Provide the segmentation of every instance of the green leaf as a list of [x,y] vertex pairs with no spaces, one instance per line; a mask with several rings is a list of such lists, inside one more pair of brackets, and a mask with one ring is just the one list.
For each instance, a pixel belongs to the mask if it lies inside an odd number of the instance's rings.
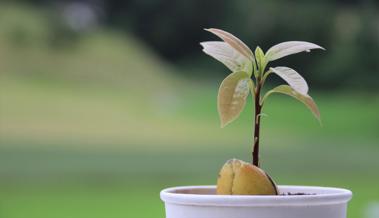
[[249,94],[250,87],[251,83],[250,82],[251,80],[249,76],[246,72],[234,72],[224,79],[219,89],[218,96],[218,110],[221,122],[221,127],[225,126],[236,119],[242,111],[246,103],[246,99]]
[[305,51],[309,53],[311,49],[321,49],[325,50],[324,48],[320,46],[313,43],[301,41],[288,41],[290,42],[285,42],[275,45],[268,50],[266,54],[266,58],[268,62],[293,54],[294,54]]
[[250,76],[252,73],[252,63],[249,59],[233,48],[228,44],[224,42],[218,41],[210,41],[208,42],[204,42],[200,43],[203,48],[203,51],[210,56],[221,62],[226,66],[233,72],[243,71],[249,74]]
[[266,58],[263,51],[262,50],[259,46],[258,46],[255,51],[255,53],[256,59],[260,74],[263,74],[265,68],[267,64]]
[[274,68],[270,68],[271,71],[276,74],[283,79],[296,91],[302,94],[302,95],[306,95],[308,91],[308,87],[307,83],[303,77],[298,73],[294,70],[290,68],[286,67],[276,67]]
[[247,45],[245,44],[239,39],[230,33],[227,32],[219,29],[213,28],[209,28],[211,29],[204,29],[214,34],[220,38],[225,42],[238,51],[250,60],[254,60],[254,56],[253,53]]
[[261,104],[264,102],[267,97],[273,93],[280,93],[285,94],[291,96],[305,104],[308,108],[318,120],[320,122],[321,122],[320,117],[320,113],[316,104],[313,100],[309,95],[304,95],[300,93],[295,91],[294,89],[287,85],[281,85],[267,92],[264,96],[262,100]]

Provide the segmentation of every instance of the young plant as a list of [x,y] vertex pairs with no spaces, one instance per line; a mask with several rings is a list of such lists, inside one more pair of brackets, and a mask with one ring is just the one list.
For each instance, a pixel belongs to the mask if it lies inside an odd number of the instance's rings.
[[[218,94],[218,110],[221,122],[221,128],[235,120],[244,108],[249,93],[251,93],[254,101],[254,123],[252,161],[251,169],[258,170],[260,165],[259,155],[260,137],[260,128],[263,105],[269,96],[274,93],[281,93],[291,96],[305,104],[311,111],[316,118],[320,121],[320,114],[316,104],[308,94],[308,85],[302,76],[293,69],[284,66],[274,67],[267,67],[270,62],[292,54],[303,52],[310,52],[311,49],[325,49],[312,43],[301,41],[291,41],[278,44],[270,48],[265,54],[259,46],[258,46],[253,53],[248,46],[236,37],[225,31],[218,29],[211,28],[205,30],[214,34],[224,41],[210,41],[201,43],[204,52],[222,63],[231,70],[231,74],[226,77],[222,82]],[[263,94],[262,89],[268,77],[273,74],[275,74],[283,79],[289,85],[280,85],[270,90]],[[232,170],[230,175],[236,176],[235,167],[228,167]],[[231,164],[230,160],[224,165],[223,169]],[[239,165],[246,165],[243,161]],[[265,174],[271,182],[273,183],[271,179]],[[228,172],[226,170],[220,172]]]

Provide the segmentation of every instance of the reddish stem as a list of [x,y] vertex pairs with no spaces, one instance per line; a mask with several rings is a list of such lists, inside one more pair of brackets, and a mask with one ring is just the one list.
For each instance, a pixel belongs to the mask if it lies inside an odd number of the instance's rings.
[[260,122],[262,106],[260,103],[260,98],[261,86],[260,79],[258,79],[257,82],[257,86],[255,92],[255,108],[254,127],[254,133],[253,144],[252,161],[253,165],[259,167],[260,163],[259,158],[259,144],[260,126]]

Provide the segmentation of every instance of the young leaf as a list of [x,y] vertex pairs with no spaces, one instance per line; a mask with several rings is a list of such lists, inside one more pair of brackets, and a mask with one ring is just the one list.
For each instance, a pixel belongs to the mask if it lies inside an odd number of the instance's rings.
[[274,68],[270,68],[271,71],[279,76],[283,79],[296,91],[303,95],[306,95],[308,91],[308,87],[307,83],[301,75],[294,70],[290,68],[286,67],[276,67]]
[[266,58],[263,51],[262,50],[262,49],[258,46],[255,51],[255,54],[257,62],[258,67],[261,74],[263,73],[265,68],[267,64]]
[[243,71],[251,75],[252,71],[251,61],[239,52],[233,48],[228,44],[224,42],[218,41],[211,41],[207,42],[204,42],[200,43],[203,48],[204,52],[217,60],[221,62],[225,65],[233,72]]
[[261,103],[263,103],[267,97],[273,93],[280,93],[285,94],[291,96],[305,104],[311,111],[316,118],[321,122],[320,117],[320,113],[316,104],[313,100],[309,95],[304,95],[300,93],[295,91],[294,89],[287,85],[281,85],[267,92],[264,96]]
[[253,53],[247,45],[245,44],[239,39],[230,33],[227,32],[219,29],[212,28],[208,29],[204,29],[216,35],[228,44],[239,52],[250,60],[254,60],[254,56]]
[[311,49],[321,49],[325,50],[324,48],[320,46],[313,43],[306,42],[302,41],[288,41],[290,42],[286,42],[280,43],[272,47],[267,51],[266,56],[268,62],[271,61],[293,54],[294,54],[305,51],[309,53]]
[[219,89],[218,96],[218,110],[221,122],[221,127],[225,126],[236,119],[239,115],[245,106],[247,95],[248,97],[249,93],[251,83],[249,81],[251,80],[249,75],[245,72],[234,72],[224,79]]

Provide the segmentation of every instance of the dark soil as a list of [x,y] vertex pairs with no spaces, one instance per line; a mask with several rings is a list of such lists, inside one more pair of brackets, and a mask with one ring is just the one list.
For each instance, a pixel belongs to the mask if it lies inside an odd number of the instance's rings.
[[278,195],[285,196],[294,196],[309,195],[317,195],[314,193],[294,193],[288,192],[286,193],[281,193]]

